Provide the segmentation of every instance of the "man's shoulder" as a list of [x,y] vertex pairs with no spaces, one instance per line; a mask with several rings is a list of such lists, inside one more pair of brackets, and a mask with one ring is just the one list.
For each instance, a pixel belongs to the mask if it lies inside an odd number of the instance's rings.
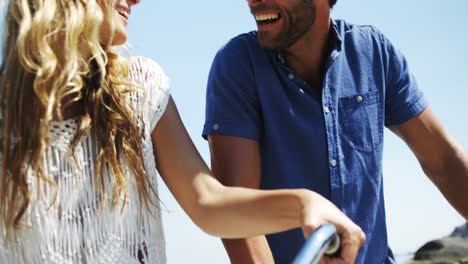
[[246,44],[252,44],[257,43],[257,31],[252,31],[244,33],[243,33],[236,36],[231,39],[230,40],[228,43],[234,42],[235,43],[239,42],[243,42]]
[[234,55],[238,56],[246,55],[251,53],[260,52],[262,49],[258,43],[257,36],[257,32],[255,31],[245,33],[241,34],[227,41],[219,50],[217,54],[223,56],[236,54]]
[[382,35],[381,31],[377,27],[373,25],[367,24],[357,24],[351,23],[347,21],[339,19],[335,19],[337,20],[333,20],[333,25],[335,29],[339,35],[341,39],[352,38],[380,38]]

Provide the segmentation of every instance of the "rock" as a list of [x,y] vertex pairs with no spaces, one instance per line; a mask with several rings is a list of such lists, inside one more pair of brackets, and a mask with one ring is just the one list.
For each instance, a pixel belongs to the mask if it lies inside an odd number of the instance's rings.
[[464,258],[468,258],[468,240],[460,238],[453,238],[450,237],[432,241],[427,243],[422,247],[415,253],[414,260],[422,260],[445,261],[456,261]]
[[455,229],[449,237],[458,237],[468,239],[468,222],[463,225],[455,228]]
[[419,249],[416,252],[412,262],[408,263],[428,263],[440,264],[463,263],[468,263],[468,222],[463,225],[455,229],[450,236],[428,242]]

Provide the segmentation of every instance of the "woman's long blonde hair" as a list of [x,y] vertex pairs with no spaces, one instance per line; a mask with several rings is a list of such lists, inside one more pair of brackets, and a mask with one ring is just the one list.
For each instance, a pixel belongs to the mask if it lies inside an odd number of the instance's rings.
[[[100,6],[95,0],[10,0],[6,15],[0,81],[0,137],[2,145],[0,150],[2,167],[0,174],[0,220],[5,228],[18,228],[21,220],[30,202],[31,193],[27,181],[27,171],[32,170],[37,179],[56,187],[55,179],[45,173],[41,160],[49,143],[49,125],[52,120],[62,120],[65,112],[71,106],[78,106],[80,114],[79,128],[71,147],[75,148],[81,136],[91,132],[96,137],[98,145],[98,153],[94,176],[95,183],[104,191],[104,171],[109,169],[113,190],[112,206],[116,205],[119,197],[128,195],[127,183],[122,170],[120,161],[124,160],[134,175],[141,204],[148,206],[153,188],[147,178],[142,159],[142,132],[136,123],[141,121],[140,113],[135,120],[135,110],[123,99],[124,95],[134,90],[125,81],[129,70],[127,64],[110,45],[101,45],[100,40],[100,26],[105,15],[113,16],[112,1],[103,0]],[[90,59],[82,56],[82,50],[88,50],[92,55]],[[94,79],[94,85],[86,85],[87,79]]]

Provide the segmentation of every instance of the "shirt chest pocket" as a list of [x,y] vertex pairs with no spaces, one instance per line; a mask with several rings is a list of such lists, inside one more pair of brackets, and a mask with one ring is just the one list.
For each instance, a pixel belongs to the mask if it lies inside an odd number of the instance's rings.
[[344,131],[344,135],[345,141],[349,143],[350,146],[358,150],[369,152],[371,152],[382,143],[383,137],[382,109],[378,90],[372,90],[366,93],[343,97],[339,99],[339,108],[341,119],[342,131]]

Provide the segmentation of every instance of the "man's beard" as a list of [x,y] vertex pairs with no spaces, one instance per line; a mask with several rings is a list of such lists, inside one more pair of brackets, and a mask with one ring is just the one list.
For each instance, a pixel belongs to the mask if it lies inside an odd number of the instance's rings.
[[310,0],[303,0],[288,12],[286,17],[284,14],[282,19],[288,19],[283,22],[282,27],[277,36],[271,36],[267,32],[258,31],[258,39],[261,46],[268,49],[274,49],[283,50],[289,48],[309,30],[315,22],[316,18],[316,5]]

